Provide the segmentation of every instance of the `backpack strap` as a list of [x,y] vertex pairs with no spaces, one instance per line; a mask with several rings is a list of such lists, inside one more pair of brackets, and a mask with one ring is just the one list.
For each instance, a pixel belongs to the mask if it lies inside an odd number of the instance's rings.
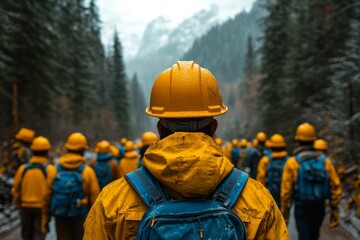
[[25,165],[24,170],[22,174],[22,178],[23,178],[25,174],[29,169],[33,169],[36,168],[41,170],[45,177],[46,179],[47,177],[46,169],[47,165],[43,164],[33,163],[28,163],[26,164]]
[[125,177],[127,180],[136,191],[143,200],[148,207],[152,207],[166,200],[166,198],[159,185],[158,181],[143,167],[142,167],[138,169],[125,175]]
[[232,208],[232,207],[236,202],[246,183],[249,177],[249,175],[242,171],[235,168],[233,168],[232,172],[221,182],[215,192],[212,196],[212,199],[221,203],[226,207],[228,208]]

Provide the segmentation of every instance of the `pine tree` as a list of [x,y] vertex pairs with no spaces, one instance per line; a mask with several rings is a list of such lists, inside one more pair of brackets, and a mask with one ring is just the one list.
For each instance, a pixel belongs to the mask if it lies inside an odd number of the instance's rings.
[[251,35],[249,35],[247,41],[247,50],[245,56],[244,70],[245,76],[246,78],[250,78],[254,76],[256,72],[256,62],[253,44],[253,40]]
[[[51,111],[51,107],[53,96],[52,86],[54,82],[54,63],[53,59],[54,47],[51,43],[55,37],[52,31],[53,27],[53,0],[35,1],[12,1],[4,0],[1,5],[6,14],[5,20],[9,27],[4,32],[3,46],[1,51],[4,55],[6,72],[5,76],[6,82],[11,84],[12,89],[6,88],[7,93],[10,93],[13,100],[13,121],[15,125],[18,117],[20,125],[26,125],[41,131],[49,129],[49,123],[42,120],[47,117]],[[18,105],[14,105],[16,101]],[[13,126],[16,128],[20,126]]]
[[286,95],[285,76],[284,67],[286,60],[286,56],[288,52],[288,34],[287,30],[290,12],[290,8],[289,8],[291,1],[282,0],[278,0],[273,3],[267,5],[267,9],[269,13],[262,21],[262,25],[264,33],[263,41],[263,45],[261,49],[262,54],[261,67],[261,71],[264,75],[259,92],[259,106],[262,118],[262,125],[267,132],[275,132],[280,130],[283,126],[284,121],[282,116],[286,115],[284,108],[284,99]]
[[[360,94],[360,37],[360,19],[352,19],[351,24],[350,35],[346,42],[345,48],[341,56],[335,58],[332,67],[335,73],[332,79],[333,84],[330,88],[330,92],[332,93],[332,106],[336,106],[334,115],[335,119],[334,130],[339,139],[343,139],[347,147],[345,150],[349,150],[350,154],[350,159],[355,159],[359,157],[359,154],[355,151],[360,145],[360,101],[358,97]],[[347,155],[346,152],[338,152],[343,155]],[[345,128],[348,131],[344,131]]]
[[118,131],[121,137],[128,137],[131,133],[131,119],[129,109],[129,102],[126,77],[124,63],[123,64],[122,47],[118,35],[117,31],[114,32],[112,63],[111,76],[112,74],[110,93],[113,109],[118,126]]

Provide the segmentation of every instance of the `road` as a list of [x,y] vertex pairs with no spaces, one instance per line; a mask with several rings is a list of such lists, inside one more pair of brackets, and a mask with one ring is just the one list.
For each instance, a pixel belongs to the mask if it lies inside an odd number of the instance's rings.
[[[341,227],[338,227],[334,229],[328,229],[327,225],[329,221],[329,215],[327,215],[324,220],[323,225],[321,229],[321,233],[320,240],[357,240],[354,238]],[[20,232],[20,227],[17,227],[12,231],[0,237],[3,240],[16,240],[21,239]],[[293,209],[290,214],[292,214],[290,216],[289,227],[288,225],[290,235],[290,239],[293,240],[297,239],[297,233],[295,224],[295,220],[293,216]],[[50,231],[48,235],[46,236],[46,240],[56,240],[56,238],[54,226],[54,222],[52,221],[50,225]]]

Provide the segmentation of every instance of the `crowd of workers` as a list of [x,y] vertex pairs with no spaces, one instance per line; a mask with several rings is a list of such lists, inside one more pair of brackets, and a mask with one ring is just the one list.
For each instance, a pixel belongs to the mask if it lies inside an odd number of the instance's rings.
[[[331,160],[327,155],[327,142],[317,138],[315,129],[309,122],[297,126],[294,137],[298,144],[292,154],[288,154],[284,137],[278,133],[268,138],[264,132],[259,132],[253,141],[234,139],[228,143],[214,136],[218,123],[213,117],[226,113],[227,107],[223,104],[221,94],[216,81],[211,73],[194,62],[178,62],[170,68],[161,73],[153,84],[149,108],[145,109],[148,115],[160,118],[157,125],[159,136],[151,131],[143,133],[141,141],[135,142],[122,138],[116,144],[102,139],[92,148],[97,157],[87,162],[83,154],[89,150],[87,139],[82,133],[71,133],[63,147],[65,152],[57,162],[50,158],[51,142],[44,136],[36,136],[35,131],[22,127],[16,134],[11,150],[2,155],[0,172],[16,170],[12,187],[13,203],[21,209],[22,239],[45,239],[51,217],[55,218],[57,239],[240,239],[289,239],[287,226],[291,204],[295,206],[295,218],[299,239],[318,239],[320,227],[324,219],[326,203],[331,207],[329,227],[334,229],[339,223],[339,205],[342,195],[340,180]],[[359,203],[357,192],[348,204],[348,208]]]

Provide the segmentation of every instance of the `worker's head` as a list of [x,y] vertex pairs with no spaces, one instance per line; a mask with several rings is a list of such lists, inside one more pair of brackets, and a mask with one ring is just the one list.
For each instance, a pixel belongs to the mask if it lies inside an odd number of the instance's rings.
[[27,128],[22,128],[15,134],[15,138],[16,140],[21,142],[26,145],[30,146],[32,142],[35,137],[35,131],[31,129]]
[[223,103],[222,98],[218,84],[215,78],[210,71],[201,67],[193,61],[178,61],[176,64],[162,72],[155,81],[152,88],[150,100],[150,106],[146,109],[146,113],[151,116],[159,118],[158,127],[161,139],[177,131],[188,132],[202,132],[212,137],[217,127],[217,121],[212,117],[224,114],[228,109]]
[[32,141],[32,143],[30,149],[31,149],[34,156],[48,156],[48,152],[50,151],[51,147],[50,141],[45,137],[41,136],[37,137]]
[[67,152],[75,153],[78,154],[83,155],[86,149],[88,149],[87,140],[85,136],[81,133],[77,132],[70,134],[65,144],[65,149],[66,147]]

